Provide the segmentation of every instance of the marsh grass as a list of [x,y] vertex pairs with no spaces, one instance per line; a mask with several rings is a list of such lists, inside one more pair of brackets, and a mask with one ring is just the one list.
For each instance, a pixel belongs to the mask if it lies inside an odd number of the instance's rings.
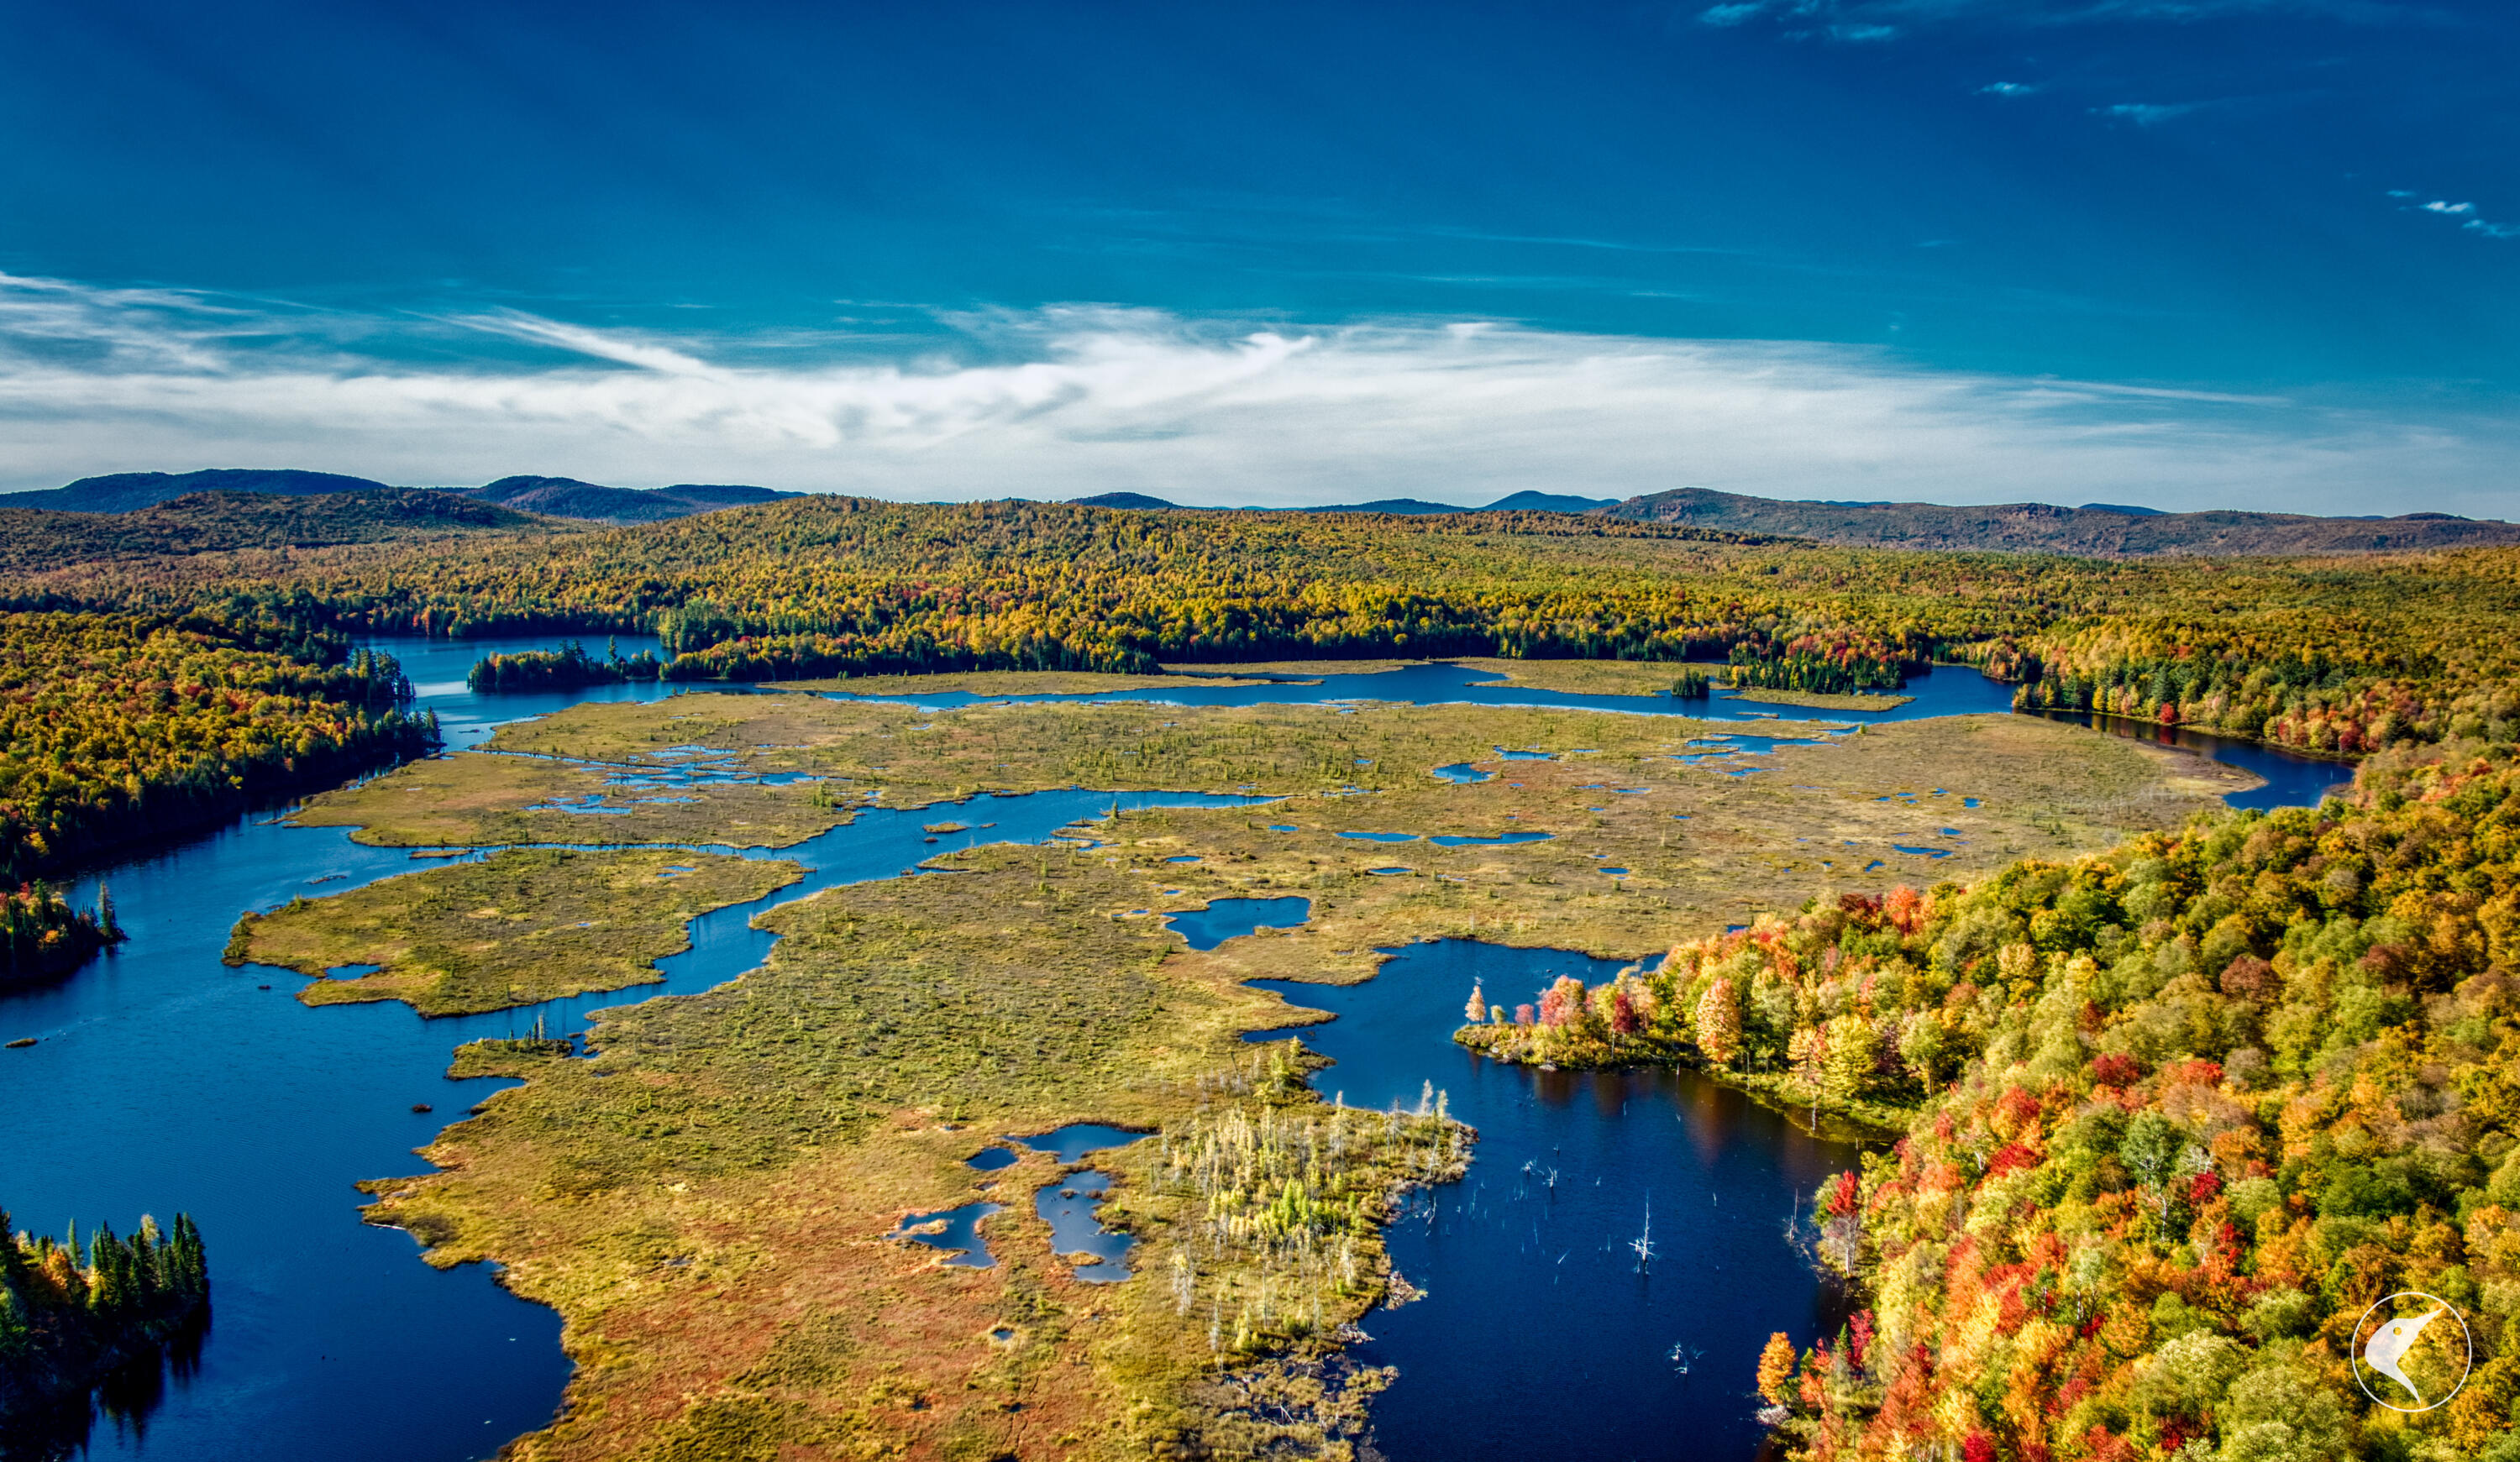
[[770,688],[804,691],[827,691],[858,696],[948,694],[959,692],[980,695],[1083,695],[1121,691],[1249,686],[1264,682],[1223,675],[1141,675],[1085,671],[965,671],[922,674],[846,676],[775,683]]
[[[655,791],[623,791],[610,780],[628,772],[657,770],[660,764],[603,766],[546,757],[461,752],[412,762],[382,775],[311,798],[291,816],[299,826],[352,826],[354,842],[402,847],[699,843],[743,847],[788,847],[848,820],[850,813],[814,784],[706,783]],[[548,810],[555,801],[598,798],[614,811],[605,816]]]
[[1889,710],[1911,703],[1915,696],[1887,692],[1837,693],[1764,687],[1743,687],[1734,691],[1731,698],[1741,701],[1787,705],[1803,708],[1852,712],[1873,712]]
[[[1468,1134],[1439,1115],[1339,1113],[1301,1085],[1306,1059],[1236,1040],[1283,1008],[1148,922],[1108,916],[1148,895],[1144,878],[1091,857],[999,848],[946,859],[955,872],[834,889],[763,916],[783,936],[767,967],[718,990],[605,1012],[581,1061],[530,1042],[475,1042],[459,1056],[458,1073],[525,1076],[428,1151],[445,1172],[383,1184],[375,1217],[425,1238],[437,1264],[496,1256],[518,1292],[561,1308],[579,1370],[566,1419],[519,1445],[529,1457],[627,1456],[743,1457],[757,1435],[928,1455],[1061,1455],[1051,1436],[1077,1436],[1102,1456],[1215,1447],[1196,1389],[1292,1354],[1326,1353],[1335,1330],[1378,1298],[1385,1268],[1378,1226],[1397,1188],[1457,1174]],[[1045,1153],[982,1175],[963,1162],[993,1138],[1090,1119],[1164,1133],[1091,1160],[1121,1174],[1103,1220],[1138,1234],[1140,1280],[1111,1288],[1079,1283],[1049,1250],[1049,1229],[1019,1202],[985,1222],[995,1269],[941,1268],[928,1251],[885,1239],[903,1215],[1027,1191],[1063,1171]],[[1196,1265],[1195,1306],[1181,1307],[1169,1277],[1177,1252]],[[1336,1419],[1285,1420],[1295,1434],[1330,1436]]]
[[[466,1046],[455,1072],[523,1077],[428,1150],[440,1172],[381,1183],[375,1217],[422,1236],[435,1263],[496,1259],[514,1289],[561,1310],[577,1369],[563,1419],[516,1445],[523,1459],[747,1458],[792,1450],[930,1457],[1354,1456],[1365,1400],[1381,1379],[1339,1358],[1340,1333],[1392,1283],[1380,1234],[1397,1193],[1458,1174],[1468,1140],[1430,1091],[1425,1113],[1340,1113],[1304,1086],[1300,1046],[1249,1047],[1237,1033],[1319,1019],[1241,981],[1367,979],[1386,946],[1452,934],[1632,957],[1818,894],[1893,882],[1839,854],[1848,838],[1868,862],[1928,821],[1963,828],[1959,857],[1929,866],[1959,878],[2021,855],[2101,845],[2126,830],[2081,806],[2172,820],[2231,783],[2197,760],[2033,718],[1986,717],[1878,728],[1828,745],[1781,748],[1747,779],[1668,759],[1700,727],[1667,718],[1519,708],[1002,706],[940,714],[795,697],[693,696],[643,706],[587,706],[501,734],[508,747],[630,764],[685,743],[738,750],[750,770],[807,770],[905,806],[985,786],[1251,787],[1286,797],[1274,808],[1136,810],[1092,824],[1102,846],[985,847],[931,859],[927,875],[835,888],[761,915],[782,937],[765,967],[716,990],[603,1012],[584,1060],[516,1041]],[[1089,1160],[1119,1175],[1102,1217],[1139,1239],[1130,1282],[1079,1282],[1023,1196],[1066,1171],[1039,1152],[984,1174],[965,1161],[992,1141],[1087,1120],[1159,1133]],[[1234,896],[1309,897],[1310,923],[1192,953],[1153,915]],[[931,1251],[886,1239],[903,1218],[986,1198],[1008,1205],[984,1223],[995,1268],[943,1268]],[[1517,846],[1372,845],[1336,837],[1356,827],[1484,836],[1523,828],[1556,836]],[[1483,784],[1442,782],[1429,769],[1464,759],[1500,774]],[[1548,762],[1500,762],[1496,745],[1593,750]],[[388,777],[358,806],[397,807]]]
[[[477,862],[455,863],[409,873],[319,900],[296,900],[267,914],[244,914],[232,937],[227,959],[278,965],[317,979],[297,994],[309,1005],[400,999],[427,1016],[471,1013],[661,981],[653,961],[691,947],[686,925],[702,912],[757,899],[804,875],[796,864],[678,851],[583,852],[560,849],[508,849]],[[328,970],[363,964],[380,968],[357,978],[326,978]]]

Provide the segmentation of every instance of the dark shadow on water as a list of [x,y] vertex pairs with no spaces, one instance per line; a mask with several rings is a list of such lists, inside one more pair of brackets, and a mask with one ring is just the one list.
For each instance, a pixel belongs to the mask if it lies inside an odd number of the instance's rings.
[[162,1342],[121,1364],[81,1393],[0,1415],[0,1462],[60,1462],[88,1455],[101,1426],[112,1438],[136,1451],[147,1442],[150,1419],[167,1399],[169,1389],[186,1390],[199,1373],[203,1344],[211,1328],[211,1307],[206,1304]]

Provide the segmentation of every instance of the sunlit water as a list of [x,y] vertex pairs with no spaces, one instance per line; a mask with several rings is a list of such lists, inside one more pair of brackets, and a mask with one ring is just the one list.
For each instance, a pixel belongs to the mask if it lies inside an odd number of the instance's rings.
[[[413,1152],[503,1083],[445,1079],[451,1048],[482,1035],[581,1032],[591,1009],[709,988],[760,963],[774,940],[748,923],[762,908],[842,883],[893,876],[925,858],[978,842],[1036,842],[1116,806],[1243,805],[1248,798],[1069,791],[984,800],[968,810],[980,827],[931,844],[919,824],[936,813],[875,810],[800,847],[750,854],[805,863],[812,876],[757,902],[694,920],[694,950],[661,962],[666,983],[490,1015],[424,1021],[399,1004],[300,1007],[295,975],[219,962],[236,915],[426,867],[401,851],[359,847],[342,830],[278,827],[268,812],[107,870],[130,942],[55,986],[0,994],[0,1039],[38,1037],[35,1047],[0,1052],[0,1086],[12,1113],[0,1189],[19,1225],[43,1230],[191,1211],[212,1250],[214,1321],[199,1364],[138,1427],[99,1426],[91,1456],[290,1461],[461,1462],[550,1421],[568,1373],[553,1313],[506,1295],[482,1267],[430,1270],[406,1236],[358,1222],[356,1180],[424,1171]],[[1473,973],[1502,996],[1572,958],[1445,945],[1415,948],[1363,988],[1298,987],[1295,998],[1343,1013],[1306,1038],[1340,1060],[1321,1084],[1374,1106],[1434,1079],[1486,1136],[1471,1176],[1395,1237],[1402,1268],[1434,1292],[1421,1304],[1372,1318],[1368,1357],[1403,1364],[1405,1378],[1378,1409],[1383,1446],[1397,1459],[1493,1455],[1482,1414],[1511,1415],[1519,1442],[1606,1458],[1647,1432],[1620,1417],[1688,1415],[1703,1455],[1746,1455],[1755,1440],[1738,1371],[1773,1327],[1807,1339],[1822,1298],[1780,1236],[1792,1201],[1844,1156],[1723,1088],[1675,1076],[1544,1077],[1476,1062],[1445,1041]],[[697,687],[649,683],[476,697],[463,680],[480,654],[552,646],[542,638],[484,642],[373,641],[399,658],[454,749],[479,744],[500,725],[589,700],[652,699]],[[1166,693],[1186,705],[1376,699],[1577,707],[1752,720],[1741,704],[1477,688],[1469,671],[1432,666],[1321,683]],[[1943,667],[1913,684],[1914,705],[1848,721],[2002,710],[2009,694],[1971,671]],[[1673,1237],[1651,1276],[1627,1273],[1618,1250],[1649,1191]],[[1222,908],[1173,924],[1203,947],[1305,910]],[[1537,1199],[1515,1174],[1546,1149],[1562,1174],[1555,1194]],[[2330,768],[2227,742],[2207,753],[2250,765]],[[1666,1374],[1677,1344],[1705,1351],[1688,1375]],[[1710,1313],[1682,1304],[1684,1290],[1724,1299]],[[620,637],[624,655],[656,647],[652,638]]]

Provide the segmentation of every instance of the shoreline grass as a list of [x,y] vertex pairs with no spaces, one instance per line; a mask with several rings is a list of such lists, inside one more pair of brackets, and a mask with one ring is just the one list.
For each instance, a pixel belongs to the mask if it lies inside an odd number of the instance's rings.
[[[714,990],[603,1011],[583,1061],[530,1041],[467,1045],[453,1072],[522,1078],[427,1149],[438,1172],[376,1183],[375,1218],[412,1231],[436,1264],[493,1259],[519,1295],[560,1309],[576,1371],[565,1416],[511,1450],[541,1461],[773,1456],[780,1445],[919,1457],[1351,1456],[1375,1374],[1343,1361],[1337,1338],[1386,1282],[1378,1208],[1406,1183],[1446,1180],[1471,1138],[1430,1112],[1398,1148],[1364,1148],[1335,1225],[1255,1246],[1213,1242],[1217,1204],[1249,1216],[1283,1200],[1283,1178],[1257,1157],[1230,1182],[1187,1179],[1178,1156],[1240,1122],[1261,1154],[1271,1122],[1320,1131],[1343,1120],[1301,1084],[1300,1046],[1255,1051],[1238,1033],[1320,1020],[1244,981],[1371,979],[1389,945],[1454,935],[1628,958],[1841,890],[1984,873],[2030,853],[2053,856],[2179,820],[2246,777],[2192,757],[2034,718],[1996,716],[1884,726],[1732,765],[1674,761],[1704,723],[1555,708],[992,706],[948,713],[786,696],[703,695],[582,707],[503,731],[489,754],[507,779],[463,814],[486,832],[587,764],[632,768],[692,744],[734,752],[742,771],[822,775],[825,798],[911,806],[985,790],[1063,786],[1250,788],[1284,796],[1275,807],[1139,809],[1093,824],[1100,846],[985,846],[929,860],[940,875],[844,886],[774,908],[757,921],[783,936],[765,967]],[[1019,1198],[1058,1171],[1040,1156],[984,1175],[964,1161],[996,1136],[1098,1121],[1160,1134],[1093,1160],[1118,1175],[1105,1219],[1139,1238],[1130,1283],[1086,1286],[1048,1252],[1048,1230]],[[1308,897],[1309,924],[1191,953],[1158,917],[1229,897]],[[949,1268],[887,1237],[902,1218],[985,1198],[1008,1204],[985,1227],[997,1268]],[[388,776],[341,797],[333,815],[410,819],[415,800]],[[1517,829],[1552,834],[1521,845],[1365,842],[1349,830],[1489,837]],[[1897,861],[1889,846],[1946,824],[1962,830],[1948,859]],[[1494,775],[1475,784],[1436,779],[1430,769],[1464,759]],[[1530,744],[1559,757],[1508,763],[1494,748]]]
[[[756,900],[805,875],[796,864],[672,850],[592,853],[562,849],[507,849],[478,862],[454,863],[400,875],[318,900],[297,899],[266,914],[245,913],[232,934],[226,962],[275,964],[315,978],[296,997],[310,1005],[400,999],[427,1017],[472,1013],[662,981],[654,961],[692,947],[686,925],[700,913]],[[360,964],[380,966],[373,973],[342,979],[327,972]]]

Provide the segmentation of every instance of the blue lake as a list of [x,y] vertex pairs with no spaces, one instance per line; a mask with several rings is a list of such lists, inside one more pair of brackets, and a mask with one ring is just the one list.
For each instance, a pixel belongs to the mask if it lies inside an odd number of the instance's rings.
[[[452,1462],[489,1456],[512,1438],[549,1423],[568,1373],[556,1314],[509,1296],[480,1265],[440,1272],[419,1263],[408,1236],[358,1222],[356,1180],[427,1171],[413,1152],[505,1082],[446,1080],[452,1047],[482,1036],[580,1033],[593,1009],[711,988],[762,962],[776,938],[748,924],[761,909],[832,885],[891,877],[938,852],[921,829],[939,810],[875,810],[797,847],[744,853],[798,861],[814,870],[804,882],[692,922],[693,950],[659,962],[666,982],[494,1014],[425,1021],[397,1003],[305,1008],[291,997],[305,981],[287,971],[220,963],[235,916],[433,865],[398,849],[361,848],[343,830],[280,827],[265,814],[107,872],[130,942],[54,986],[0,993],[0,1030],[39,1044],[0,1053],[13,1118],[4,1201],[20,1224],[59,1233],[66,1218],[128,1230],[141,1213],[191,1212],[202,1224],[213,1263],[213,1323],[195,1375],[169,1389],[141,1435],[99,1426],[89,1456],[335,1462],[347,1436],[372,1462]],[[966,807],[997,826],[954,837],[952,843],[1039,842],[1116,808],[1252,805],[1251,798],[1071,790],[977,800]],[[476,745],[521,702],[540,715],[579,696],[472,696],[461,674],[483,649],[380,642],[403,660],[453,741]],[[94,900],[93,875],[70,888],[74,901]]]
[[2146,721],[2083,712],[2046,711],[2042,715],[2109,733],[2187,750],[2253,773],[2266,779],[2262,787],[2227,795],[2224,801],[2237,808],[2267,810],[2289,806],[2317,806],[2324,797],[2350,783],[2355,770],[2351,764],[2305,758],[2274,748],[2234,740],[2180,727],[2165,727]]
[[[509,1297],[480,1266],[438,1272],[419,1263],[410,1238],[360,1223],[355,1180],[425,1171],[415,1150],[502,1083],[446,1081],[450,1049],[477,1036],[581,1032],[594,1009],[711,988],[762,962],[774,939],[748,925],[760,909],[838,884],[895,876],[944,848],[1050,840],[1119,808],[1250,805],[1252,798],[1076,790],[974,801],[963,810],[974,826],[936,844],[922,829],[940,810],[874,810],[798,847],[747,855],[795,859],[812,874],[763,901],[696,919],[693,951],[660,962],[665,983],[497,1014],[425,1022],[400,1005],[298,1006],[295,975],[219,962],[235,915],[431,865],[350,842],[344,830],[276,827],[266,813],[108,870],[131,943],[64,982],[0,994],[0,1038],[38,1037],[36,1047],[0,1052],[13,1118],[4,1201],[22,1225],[50,1230],[189,1210],[202,1223],[213,1258],[214,1318],[196,1369],[170,1386],[141,1433],[100,1425],[89,1456],[331,1462],[354,1435],[362,1462],[464,1462],[549,1422],[568,1373],[553,1313]],[[1603,1457],[1668,1450],[1636,1416],[1684,1417],[1708,1455],[1750,1455],[1738,1368],[1780,1324],[1806,1340],[1818,1291],[1778,1236],[1789,1200],[1844,1159],[1726,1090],[1678,1076],[1542,1076],[1476,1063],[1446,1041],[1472,975],[1486,971],[1491,995],[1539,979],[1534,959],[1598,978],[1591,963],[1470,946],[1413,949],[1365,987],[1291,987],[1296,998],[1342,1014],[1307,1038],[1341,1060],[1321,1082],[1375,1106],[1433,1078],[1487,1137],[1469,1182],[1436,1195],[1395,1240],[1403,1269],[1435,1291],[1425,1303],[1371,1318],[1369,1357],[1408,1368],[1378,1412],[1392,1458],[1506,1456],[1478,1417],[1508,1417],[1525,1448]],[[480,654],[552,646],[539,638],[449,643],[386,639],[455,749],[479,744],[500,725],[590,700],[645,699],[727,687],[640,684],[474,696],[463,677]],[[1472,685],[1475,673],[1440,665],[1321,683],[1166,693],[1186,705],[1365,699],[1550,705],[1750,720],[1776,714],[1724,700],[1561,695]],[[2240,805],[2309,800],[2346,769],[2180,732],[2173,739],[2271,778]],[[1620,1278],[1606,1243],[1648,1188],[1672,1224],[1669,1272]],[[1941,667],[1911,685],[1917,703],[1866,721],[2005,709],[2009,691],[1964,668]],[[1196,947],[1303,920],[1309,908],[1253,913],[1219,903],[1171,921]],[[723,777],[722,758],[690,747],[687,761],[623,781],[622,799]],[[1537,1209],[1508,1169],[1546,1149],[1562,1181]],[[1636,1358],[1686,1341],[1707,1356],[1679,1379]],[[1677,1302],[1684,1273],[1729,1308],[1692,1319]],[[1461,1406],[1462,1396],[1551,1396],[1549,1406]],[[1548,1339],[1598,1324],[1603,1346],[1549,1346]],[[1716,744],[1753,755],[1767,738],[1743,734]],[[623,654],[655,649],[653,639],[621,636]],[[1642,1388],[1636,1407],[1603,1377]],[[70,892],[92,903],[94,875]]]
[[[1366,1315],[1361,1360],[1399,1366],[1399,1381],[1374,1403],[1376,1445],[1395,1462],[1521,1462],[1528,1458],[1753,1457],[1761,1444],[1752,1381],[1760,1347],[1778,1328],[1804,1346],[1839,1325],[1843,1303],[1785,1240],[1785,1227],[1822,1177],[1855,1165],[1854,1145],[1814,1136],[1736,1091],[1687,1073],[1547,1073],[1490,1062],[1450,1041],[1474,982],[1496,1002],[1530,1001],[1561,973],[1598,983],[1619,965],[1563,952],[1445,941],[1403,947],[1372,980],[1351,987],[1253,982],[1335,1019],[1289,1033],[1335,1061],[1312,1085],[1357,1107],[1416,1106],[1427,1082],[1447,1092],[1452,1114],[1479,1130],[1475,1158],[1462,1182],[1419,1193],[1390,1233],[1393,1262],[1426,1298]],[[1643,1273],[1628,1244],[1641,1234],[1649,1204],[1657,1259]],[[1682,1375],[1670,1356],[1677,1346],[1702,1352]]]

